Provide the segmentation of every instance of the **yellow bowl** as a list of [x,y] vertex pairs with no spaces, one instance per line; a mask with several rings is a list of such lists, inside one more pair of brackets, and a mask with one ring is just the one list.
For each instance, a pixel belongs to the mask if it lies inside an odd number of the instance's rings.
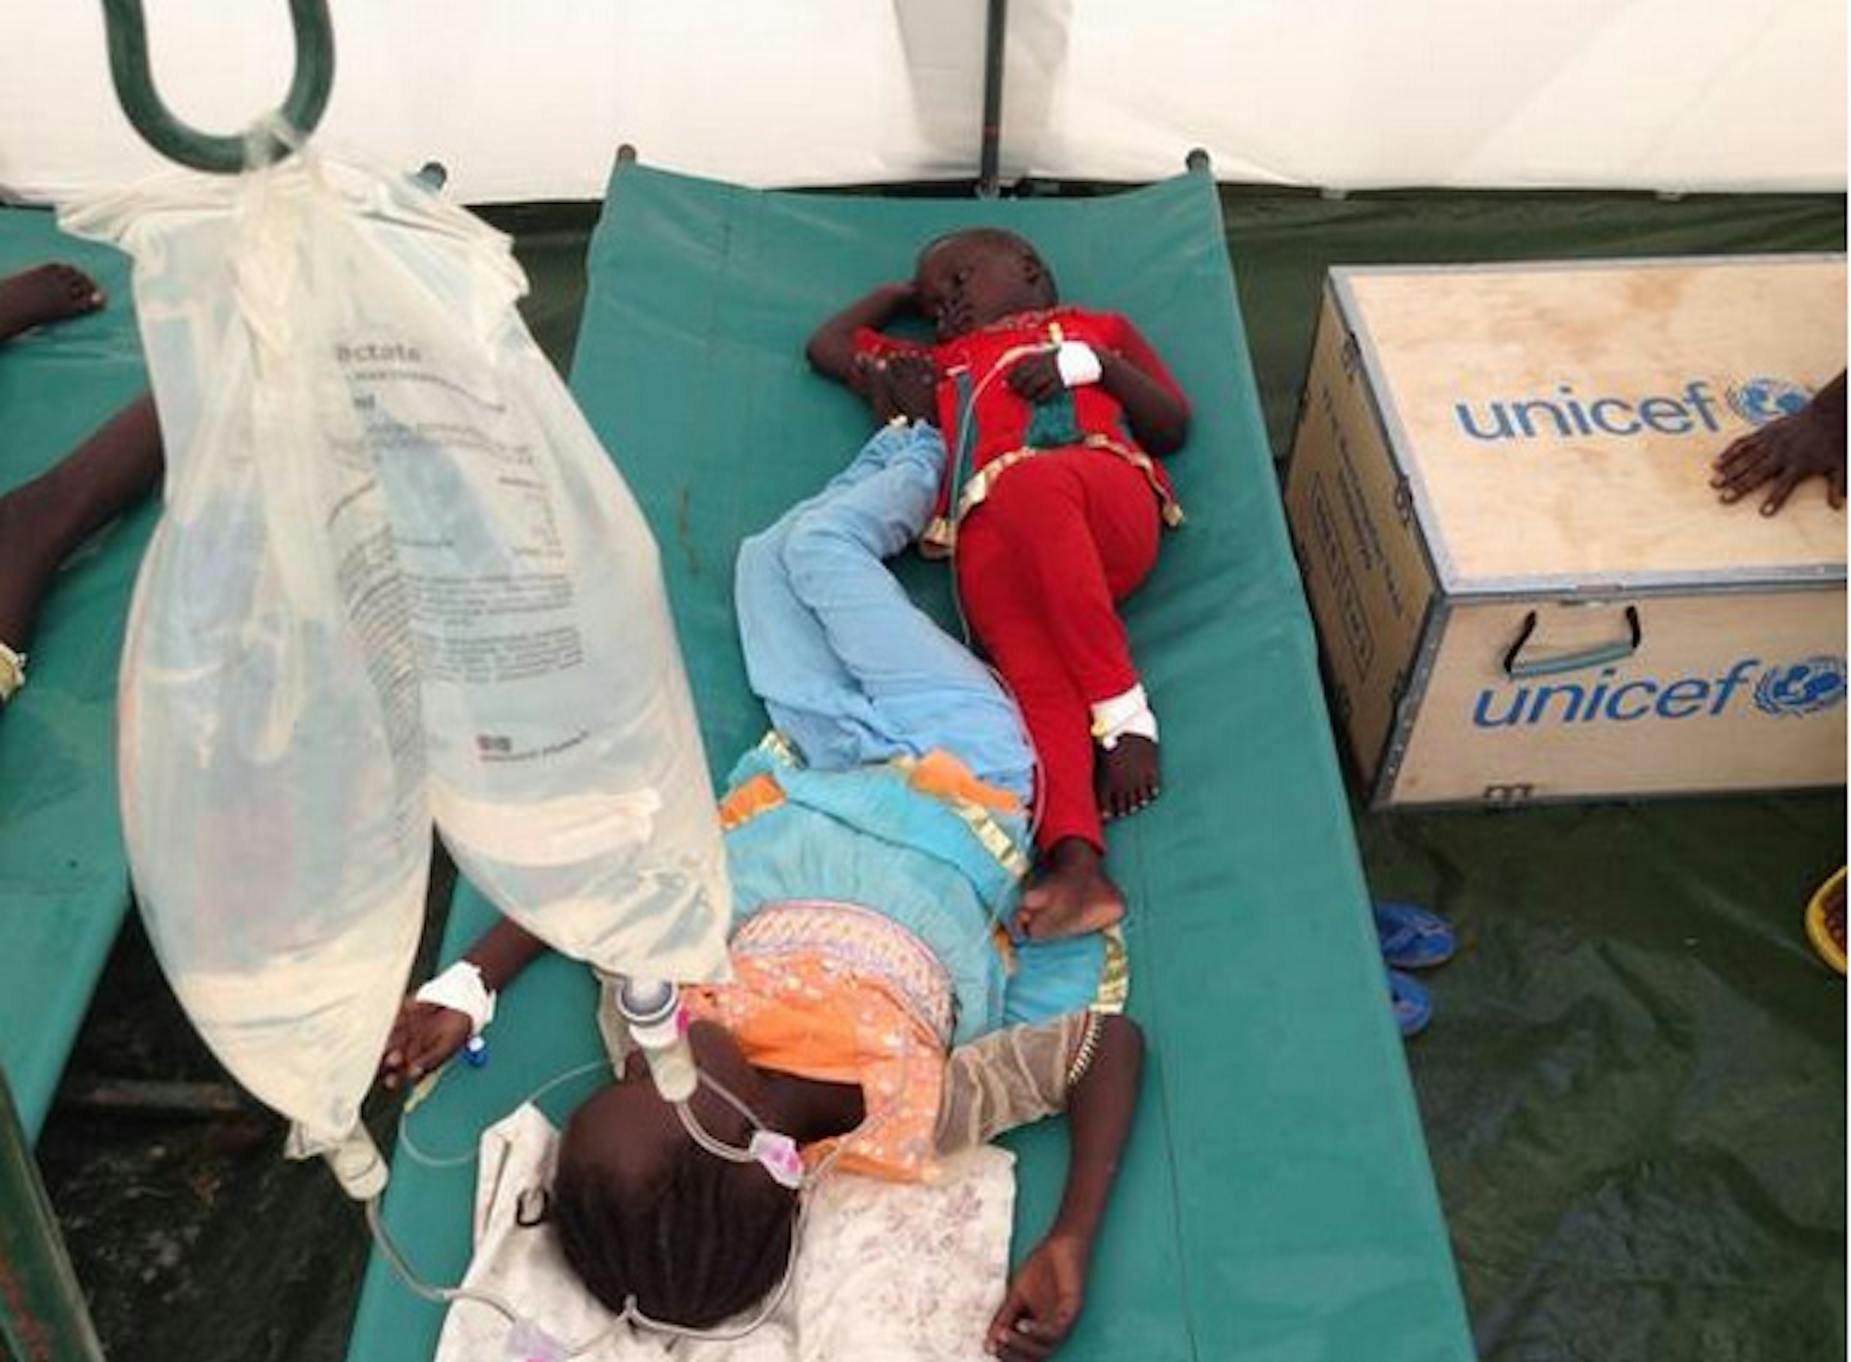
[[1841,975],[1845,975],[1847,971],[1846,953],[1830,933],[1826,925],[1825,904],[1834,891],[1842,892],[1846,879],[1846,868],[1842,868],[1820,886],[1808,904],[1805,916],[1807,932],[1812,944],[1819,955]]

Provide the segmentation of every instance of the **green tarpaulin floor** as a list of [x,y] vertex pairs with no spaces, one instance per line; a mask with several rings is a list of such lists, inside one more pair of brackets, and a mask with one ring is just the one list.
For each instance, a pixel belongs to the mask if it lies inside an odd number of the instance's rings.
[[[1844,986],[1810,956],[1797,917],[1807,891],[1844,857],[1842,795],[1507,813],[1359,817],[1358,827],[1374,890],[1423,899],[1450,913],[1462,933],[1462,955],[1435,978],[1436,1024],[1411,1050],[1413,1074],[1480,1355],[1496,1362],[1674,1358],[1795,1360],[1844,1356]],[[343,1356],[364,1245],[354,1217],[320,1172],[277,1162],[278,1131],[261,1116],[192,1124],[138,1123],[66,1105],[54,1111],[39,1150],[112,1358],[319,1362]],[[1635,196],[1375,195],[1334,202],[1304,195],[1224,190],[1246,320],[1275,449],[1289,432],[1325,264],[1844,248],[1842,198],[1693,199],[1669,204]],[[66,1078],[67,1095],[91,1077],[212,1078],[131,930],[119,946]],[[518,234],[537,289],[528,315],[558,361],[572,353],[590,211],[534,206],[497,215]]]

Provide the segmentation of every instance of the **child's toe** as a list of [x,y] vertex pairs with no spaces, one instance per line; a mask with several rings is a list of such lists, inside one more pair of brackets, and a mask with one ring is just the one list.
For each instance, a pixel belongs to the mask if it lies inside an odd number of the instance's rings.
[[89,304],[100,300],[102,295],[99,286],[87,274],[73,266],[60,264],[56,267],[59,279],[70,298],[75,302]]

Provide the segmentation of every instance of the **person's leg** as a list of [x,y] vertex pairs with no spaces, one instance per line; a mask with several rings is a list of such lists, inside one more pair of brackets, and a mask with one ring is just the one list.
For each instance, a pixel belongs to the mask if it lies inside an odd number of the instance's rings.
[[0,279],[0,342],[33,328],[98,310],[106,300],[102,291],[90,277],[70,265],[53,262]]
[[1126,910],[1123,895],[1104,872],[1101,818],[1093,795],[1093,745],[1089,706],[1061,658],[1059,641],[1047,624],[1037,581],[1015,541],[987,517],[987,508],[967,519],[961,532],[957,564],[959,586],[972,628],[991,654],[1019,704],[1041,764],[1037,836],[1042,858],[1036,877],[1024,893],[1017,920],[1027,934],[1038,937],[1081,934],[1117,922]]
[[765,705],[773,727],[790,740],[808,763],[821,769],[843,769],[869,759],[878,746],[878,726],[872,708],[834,652],[820,623],[791,590],[782,552],[795,511],[741,544],[735,565],[734,602],[749,684]]
[[789,587],[823,629],[831,653],[853,678],[857,692],[872,708],[882,741],[914,756],[941,749],[960,758],[981,779],[1027,799],[1032,791],[1033,756],[1017,708],[985,666],[914,604],[883,562],[915,540],[936,502],[945,458],[943,440],[931,427],[890,427],[875,439],[886,444],[885,461],[879,472],[820,497],[794,517],[782,548]]
[[849,468],[819,494],[743,545],[736,575],[736,599],[749,676],[776,723],[818,767],[838,768],[941,748],[962,758],[980,778],[1028,797],[1033,759],[1014,706],[982,664],[913,605],[882,561],[910,544],[931,511],[944,465],[944,443],[932,429],[890,427],[876,434]]
[[[1139,586],[1155,563],[1162,525],[1154,495],[1136,467],[1104,451],[1074,450],[1041,456],[1008,471],[970,523],[988,518],[994,530],[1016,546],[1060,657],[1089,707],[1089,729],[1149,714],[1116,603]],[[1123,816],[1147,805],[1160,791],[1158,752],[1153,722],[1132,724],[1149,732],[1114,734],[1111,748],[1098,747],[1088,789],[1106,817]]]
[[152,398],[145,395],[115,415],[68,456],[39,477],[0,496],[0,642],[17,651],[25,648],[41,598],[60,565],[93,534],[144,498],[158,483],[164,467],[160,432]]
[[[1046,620],[1058,640],[1063,661],[1089,704],[1109,699],[1137,685],[1138,675],[1115,603],[1136,588],[1155,561],[1157,515],[1154,499],[1137,470],[1114,455],[1084,449],[1046,454],[1009,469],[971,520],[987,519],[1011,544],[1051,607]],[[1130,515],[1116,509],[1114,494],[1124,492],[1131,499]],[[1149,536],[1138,536],[1138,512],[1148,511]]]
[[[1155,566],[1163,530],[1158,503],[1142,472],[1116,456],[1101,450],[1074,455],[1081,485],[1090,542],[1096,550],[1114,604],[1122,601],[1138,588]],[[1159,797],[1161,774],[1154,718],[1149,720],[1147,733],[1125,732],[1113,738],[1111,747],[1099,746],[1096,758],[1096,793],[1106,817],[1124,817],[1140,810]],[[1140,682],[1134,679],[1134,690],[1100,695],[1100,687],[1131,663],[1122,621],[1097,662],[1099,685],[1087,685],[1089,703],[1094,706],[1095,727],[1103,720],[1109,724],[1150,708]],[[1068,639],[1067,647],[1084,648],[1079,640]]]

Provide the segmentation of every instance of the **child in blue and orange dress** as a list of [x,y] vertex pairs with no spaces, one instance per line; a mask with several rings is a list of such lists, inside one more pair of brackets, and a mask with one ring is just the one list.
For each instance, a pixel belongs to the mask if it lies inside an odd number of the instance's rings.
[[[1116,921],[1124,912],[1124,897],[1104,871],[1102,821],[1144,808],[1160,791],[1156,723],[1115,606],[1140,585],[1155,563],[1162,528],[1183,519],[1169,477],[1156,459],[1181,447],[1189,421],[1188,400],[1152,347],[1124,316],[1061,304],[1052,273],[1028,241],[995,228],[941,236],[921,251],[912,281],[881,286],[822,325],[806,349],[813,367],[871,399],[874,373],[890,389],[925,388],[950,451],[949,469],[920,548],[929,555],[953,555],[959,597],[972,630],[1015,695],[1040,758],[1040,873],[1022,900],[1020,922],[1032,936],[1082,932]],[[907,309],[915,309],[936,325],[936,345],[908,341],[878,330]]]
[[[932,1176],[938,1157],[986,1141],[1001,1130],[1066,1109],[1072,1132],[1068,1180],[1052,1227],[1018,1269],[983,1341],[1004,1362],[1043,1362],[1070,1330],[1081,1308],[1092,1251],[1136,1103],[1143,1043],[1121,1008],[1128,975],[1108,937],[1014,943],[1004,934],[1025,865],[1033,756],[1014,705],[986,669],[915,607],[883,563],[924,529],[947,461],[943,438],[929,422],[898,421],[880,430],[829,485],[740,546],[735,585],[741,651],[776,732],[738,762],[721,807],[734,909],[730,982],[691,990],[689,1039],[700,1068],[742,1100],[751,1117],[703,1087],[690,1100],[703,1127],[739,1147],[760,1123],[795,1140],[812,1168],[841,1149],[839,1167],[898,1181]],[[764,1302],[789,1264],[798,1195],[769,1168],[719,1158],[694,1142],[631,1050],[618,1077],[577,1109],[563,1133],[545,1214],[565,1261],[596,1299],[674,1330],[708,1329]],[[381,1067],[386,1085],[418,1080],[463,1045],[475,1022],[428,987],[407,1002]],[[440,978],[473,977],[482,1013],[542,945],[510,921],[501,921]]]

